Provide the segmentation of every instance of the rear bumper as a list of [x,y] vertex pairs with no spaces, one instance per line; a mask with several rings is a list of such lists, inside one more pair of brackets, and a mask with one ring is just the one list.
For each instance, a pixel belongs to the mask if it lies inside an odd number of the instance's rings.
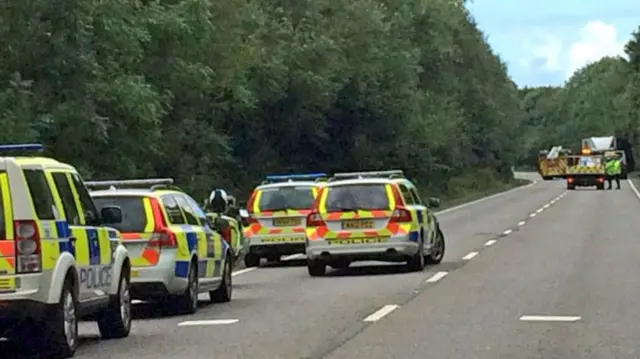
[[388,242],[382,243],[358,244],[348,244],[344,245],[336,244],[331,244],[327,241],[318,241],[310,242],[306,249],[307,258],[313,260],[318,259],[329,262],[336,260],[361,261],[370,260],[389,261],[394,262],[399,261],[403,261],[419,252],[419,242],[411,241],[407,239],[403,240],[399,240],[392,237]]
[[305,252],[305,243],[306,235],[303,233],[297,233],[293,234],[290,234],[278,236],[262,237],[255,236],[246,238],[246,253],[249,254],[261,256],[272,255],[286,255],[301,254]]
[[181,294],[186,290],[188,283],[187,278],[175,277],[176,266],[175,251],[163,251],[157,265],[150,267],[132,267],[131,274],[131,288],[132,296],[136,299],[145,299],[151,297],[160,297],[168,295]]
[[606,179],[605,174],[595,174],[593,175],[567,175],[567,182],[569,185],[580,186],[595,186],[603,184]]

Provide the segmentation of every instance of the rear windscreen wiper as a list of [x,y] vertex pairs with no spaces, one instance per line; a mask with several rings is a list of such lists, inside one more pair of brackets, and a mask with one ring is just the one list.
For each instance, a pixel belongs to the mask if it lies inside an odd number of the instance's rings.
[[337,207],[336,209],[343,212],[358,212],[359,210],[359,209],[351,207]]

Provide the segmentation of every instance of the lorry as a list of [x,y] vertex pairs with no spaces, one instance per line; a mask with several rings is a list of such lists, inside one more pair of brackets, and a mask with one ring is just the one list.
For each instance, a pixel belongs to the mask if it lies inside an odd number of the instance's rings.
[[605,179],[604,154],[597,153],[593,153],[588,149],[583,149],[579,155],[571,155],[566,157],[567,163],[565,177],[566,175],[567,190],[573,190],[577,187],[585,187],[594,186],[599,190],[603,190],[604,188]]
[[566,169],[566,156],[572,153],[569,149],[565,149],[561,146],[554,146],[549,150],[544,150],[539,152],[538,161],[538,172],[544,180],[551,180],[555,178],[564,178]]
[[628,158],[629,150],[623,149],[618,139],[614,136],[603,136],[601,137],[591,137],[582,139],[582,151],[590,150],[590,153],[602,155],[606,157],[613,155],[616,153],[621,157],[622,170],[621,177],[623,179],[627,179],[630,168]]

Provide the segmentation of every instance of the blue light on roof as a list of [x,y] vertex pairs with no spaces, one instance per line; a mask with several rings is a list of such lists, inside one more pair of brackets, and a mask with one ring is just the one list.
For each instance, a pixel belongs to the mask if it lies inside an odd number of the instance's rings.
[[265,180],[270,181],[275,181],[298,180],[314,180],[320,178],[327,177],[327,173],[310,173],[308,174],[301,174],[279,175],[269,175],[265,177]]
[[45,150],[45,147],[41,144],[11,144],[9,145],[0,145],[0,152],[21,151],[32,151],[41,152]]

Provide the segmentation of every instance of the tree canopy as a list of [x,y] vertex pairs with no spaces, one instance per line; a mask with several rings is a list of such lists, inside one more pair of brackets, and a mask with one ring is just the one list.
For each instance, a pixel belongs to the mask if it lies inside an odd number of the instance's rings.
[[[81,0],[27,0],[2,2],[0,12],[0,143],[40,142],[46,145],[48,154],[77,166],[86,178],[101,179],[171,176],[187,189],[199,194],[218,186],[245,192],[267,173],[401,168],[431,193],[453,195],[462,190],[490,186],[493,182],[509,180],[520,142],[517,135],[524,118],[519,90],[509,77],[504,63],[492,50],[461,0],[434,1],[414,0]],[[626,67],[614,60],[583,71],[570,80],[577,86],[591,78]],[[607,106],[629,101],[631,85],[623,86],[612,80],[599,84],[598,91],[618,91],[620,95]],[[631,114],[620,111],[615,120],[623,127]],[[586,106],[572,109],[571,116],[590,111]],[[568,88],[564,100],[583,95]]]
[[[577,70],[562,87],[549,87],[527,88],[521,90],[522,105],[527,115],[520,125],[522,144],[518,160],[522,163],[534,164],[539,150],[548,149],[554,145],[561,145],[568,148],[579,149],[581,139],[593,136],[617,136],[622,147],[629,149],[631,153],[640,153],[640,27],[632,35],[625,47],[625,57],[606,57]],[[628,163],[633,166],[635,162],[631,156]]]

